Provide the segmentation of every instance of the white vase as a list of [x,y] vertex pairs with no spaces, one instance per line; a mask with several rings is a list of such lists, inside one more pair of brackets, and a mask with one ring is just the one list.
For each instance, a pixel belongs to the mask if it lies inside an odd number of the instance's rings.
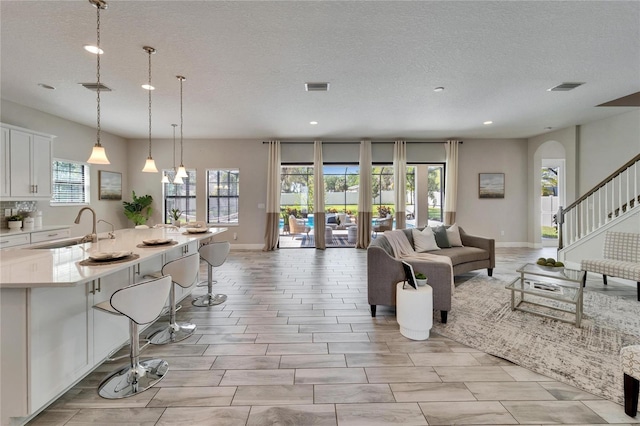
[[8,221],[8,228],[11,229],[20,229],[22,226],[22,221]]
[[420,286],[425,286],[427,283],[427,279],[416,279],[417,285]]

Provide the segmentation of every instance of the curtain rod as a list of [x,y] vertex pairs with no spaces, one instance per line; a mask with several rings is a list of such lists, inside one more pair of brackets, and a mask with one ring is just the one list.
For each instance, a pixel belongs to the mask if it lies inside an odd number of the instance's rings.
[[[448,141],[406,141],[406,144],[443,144]],[[360,141],[322,141],[323,144],[360,144]],[[281,141],[280,144],[313,144],[315,141]],[[391,144],[395,143],[395,141],[371,141],[371,144]],[[270,141],[264,141],[261,143],[266,144],[270,143]],[[463,141],[459,141],[460,144],[463,144]]]

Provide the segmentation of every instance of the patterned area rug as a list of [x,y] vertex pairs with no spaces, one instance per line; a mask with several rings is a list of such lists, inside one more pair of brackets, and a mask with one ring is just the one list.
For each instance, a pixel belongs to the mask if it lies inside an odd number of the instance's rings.
[[[348,239],[346,235],[345,236],[339,235],[334,235],[332,241],[326,241],[326,245],[329,246],[352,247],[356,245],[354,244],[348,243]],[[310,236],[303,235],[301,242],[301,247],[315,247],[314,235],[308,235]]]
[[439,315],[434,316],[433,331],[466,345],[507,360],[528,369],[618,403],[623,403],[623,378],[619,354],[621,347],[640,343],[640,302],[589,292],[584,293],[584,312],[581,329],[570,324],[510,309],[510,292],[504,288],[515,276],[497,276],[494,272],[494,277],[477,276],[456,287],[447,324],[440,324]]

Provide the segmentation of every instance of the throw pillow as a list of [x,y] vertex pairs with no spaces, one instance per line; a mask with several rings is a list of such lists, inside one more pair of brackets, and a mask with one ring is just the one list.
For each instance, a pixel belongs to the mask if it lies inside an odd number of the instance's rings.
[[425,252],[440,249],[436,243],[435,237],[433,232],[430,227],[425,227],[423,231],[413,228],[412,233],[414,244],[414,250],[417,252]]
[[438,247],[443,248],[449,248],[452,246],[451,245],[448,239],[446,229],[444,226],[438,226],[433,230]]
[[449,242],[452,247],[461,247],[463,246],[457,224],[455,224],[451,226],[446,230]]

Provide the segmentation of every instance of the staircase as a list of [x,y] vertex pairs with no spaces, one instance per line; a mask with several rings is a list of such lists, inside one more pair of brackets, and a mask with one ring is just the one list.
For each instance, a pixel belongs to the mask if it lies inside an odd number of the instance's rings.
[[[590,257],[602,255],[602,246],[600,240],[604,241],[604,231],[616,229],[625,232],[640,232],[640,154],[638,154],[580,198],[565,208],[560,207],[556,217],[559,233],[558,257],[570,261],[574,260],[578,262],[581,257],[585,257],[585,252],[590,252]],[[591,245],[597,250],[586,250]]]

